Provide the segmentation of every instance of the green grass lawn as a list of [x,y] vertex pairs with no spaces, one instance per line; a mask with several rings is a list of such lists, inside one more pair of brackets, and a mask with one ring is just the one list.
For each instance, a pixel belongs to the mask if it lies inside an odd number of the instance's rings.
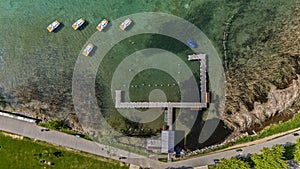
[[[28,138],[20,139],[15,139],[8,136],[3,135],[3,133],[0,133],[0,168],[3,169],[9,168],[14,169],[29,169],[42,168],[69,169],[87,169],[91,168],[104,169],[118,169],[120,168],[125,169],[130,167],[121,164],[116,161],[102,157],[97,156],[88,154],[87,153],[77,152],[60,147],[51,145],[43,142],[38,141],[34,141]],[[43,164],[39,161],[44,160],[48,163],[48,162],[52,163],[51,167],[47,164]]]

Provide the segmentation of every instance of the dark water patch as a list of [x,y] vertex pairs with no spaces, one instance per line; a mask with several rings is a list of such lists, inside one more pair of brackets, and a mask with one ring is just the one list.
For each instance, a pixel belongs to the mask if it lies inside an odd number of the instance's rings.
[[219,3],[215,1],[207,1],[205,2],[199,6],[194,8],[194,10],[186,16],[186,20],[187,19],[203,30],[207,31],[210,27],[210,23],[213,19],[214,14],[213,10],[218,8],[219,7]]
[[4,55],[6,53],[4,49],[2,48],[0,48],[0,55]]
[[0,56],[0,63],[2,71],[4,71],[6,64],[5,60],[4,60],[3,56]]
[[15,97],[10,94],[9,93],[5,91],[3,87],[0,87],[0,106],[4,109],[9,106],[10,106],[16,102]]
[[[191,49],[189,49],[187,45],[182,43],[182,42],[178,40],[171,37],[166,36],[157,34],[153,34],[147,45],[150,48],[158,48],[166,50],[172,52],[176,54],[180,53],[185,52],[193,53]],[[187,62],[186,59],[187,58],[182,58],[182,60]]]
[[210,137],[209,136],[208,140],[203,143],[199,143],[199,139],[201,132],[205,135],[205,131],[200,130],[203,128],[204,124],[204,123],[202,120],[202,115],[199,113],[196,121],[194,125],[191,130],[191,132],[187,135],[186,139],[186,143],[185,147],[188,149],[193,151],[194,150],[199,149],[212,145],[220,143],[225,140],[225,139],[232,131],[228,128],[227,128],[223,122],[216,118],[207,120],[206,123],[209,123],[214,126],[217,125],[214,123],[218,123],[217,126],[217,127]]

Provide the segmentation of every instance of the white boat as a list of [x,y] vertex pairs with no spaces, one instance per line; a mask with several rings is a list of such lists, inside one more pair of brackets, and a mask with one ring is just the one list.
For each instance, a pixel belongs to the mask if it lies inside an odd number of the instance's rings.
[[94,45],[90,43],[89,43],[83,51],[82,54],[85,56],[89,56],[89,55],[92,51],[94,47]]
[[60,23],[61,22],[59,22],[56,20],[50,24],[47,28],[48,31],[51,32],[55,30],[55,29],[59,27]]
[[85,22],[86,21],[82,18],[81,18],[77,20],[72,26],[74,30],[76,30],[82,26]]
[[102,31],[108,24],[108,20],[104,19],[98,24],[97,29],[97,30]]
[[120,26],[119,25],[120,29],[124,30],[128,27],[129,27],[132,22],[132,20],[128,18],[123,22],[122,22]]

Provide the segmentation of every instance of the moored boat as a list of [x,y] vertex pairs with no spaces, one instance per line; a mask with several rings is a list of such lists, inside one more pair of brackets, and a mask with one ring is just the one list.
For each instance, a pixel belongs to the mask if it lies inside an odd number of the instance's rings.
[[82,26],[85,22],[86,21],[82,18],[81,18],[77,20],[72,26],[74,30],[76,30]]
[[187,42],[190,47],[192,48],[196,48],[197,46],[197,44],[193,41],[189,39]]
[[55,29],[59,27],[60,23],[61,22],[59,22],[56,20],[50,24],[47,28],[47,29],[49,32],[53,32]]
[[93,49],[94,49],[94,45],[91,43],[89,43],[83,51],[82,54],[85,56],[89,56]]
[[98,24],[97,29],[97,30],[102,31],[108,24],[108,20],[104,19]]
[[128,18],[123,22],[122,22],[120,26],[119,25],[120,29],[124,30],[130,26],[132,22],[132,20]]

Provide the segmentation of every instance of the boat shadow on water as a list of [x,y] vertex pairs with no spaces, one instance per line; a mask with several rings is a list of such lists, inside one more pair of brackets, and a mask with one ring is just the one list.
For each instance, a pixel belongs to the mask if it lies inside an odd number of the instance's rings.
[[101,31],[103,32],[107,32],[110,28],[112,25],[112,24],[113,23],[109,22],[106,27]]
[[133,20],[130,25],[125,29],[125,31],[129,31],[130,30],[134,27],[135,23]]
[[83,25],[78,28],[77,30],[81,31],[85,29],[89,24],[90,23],[86,20],[83,24]]
[[54,30],[53,31],[54,33],[58,33],[59,32],[65,27],[64,23],[61,22],[59,26]]
[[98,47],[97,47],[95,44],[93,49],[90,53],[88,57],[90,57],[94,56],[96,52]]

